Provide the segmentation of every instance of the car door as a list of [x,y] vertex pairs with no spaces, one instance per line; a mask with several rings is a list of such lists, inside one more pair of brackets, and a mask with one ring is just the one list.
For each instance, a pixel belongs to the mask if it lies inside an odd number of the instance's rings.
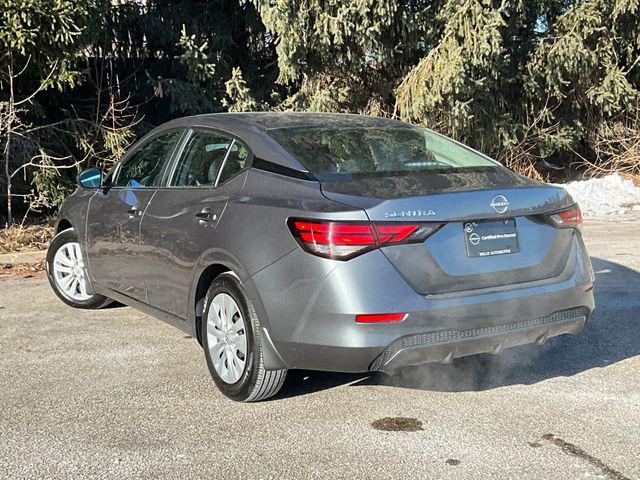
[[185,138],[171,170],[167,174],[166,185],[159,188],[147,208],[141,223],[141,257],[146,275],[148,304],[186,320],[189,294],[198,260],[203,251],[215,245],[217,236],[216,227],[229,200],[241,192],[246,176],[241,174],[247,167],[250,160],[250,152],[243,142],[217,130],[195,128]]
[[164,169],[183,130],[171,130],[155,135],[138,146],[122,160],[108,180],[105,188],[98,190],[90,200],[88,209],[86,235],[88,266],[91,275],[97,285],[122,293],[139,300],[145,300],[144,283],[141,279],[145,275],[140,269],[139,246],[140,234],[139,229],[142,215],[163,176]]

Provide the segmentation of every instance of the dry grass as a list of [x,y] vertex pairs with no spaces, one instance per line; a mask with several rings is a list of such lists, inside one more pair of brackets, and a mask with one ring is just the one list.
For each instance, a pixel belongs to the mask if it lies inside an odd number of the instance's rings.
[[601,123],[597,129],[589,134],[587,139],[596,156],[596,163],[587,162],[588,169],[594,174],[613,173],[626,174],[637,180],[640,175],[640,109],[637,109],[634,115],[627,115],[615,121],[606,121]]
[[628,179],[632,180],[634,184],[638,187],[640,187],[640,174],[634,174],[624,173],[624,172],[619,174],[624,180]]
[[0,278],[14,276],[18,276],[24,278],[29,278],[43,275],[45,271],[45,262],[44,259],[36,263],[31,263],[27,264],[23,263],[15,264],[0,264]]
[[0,253],[8,253],[32,250],[41,250],[47,247],[54,234],[54,228],[48,224],[38,224],[40,225],[14,226],[0,230]]

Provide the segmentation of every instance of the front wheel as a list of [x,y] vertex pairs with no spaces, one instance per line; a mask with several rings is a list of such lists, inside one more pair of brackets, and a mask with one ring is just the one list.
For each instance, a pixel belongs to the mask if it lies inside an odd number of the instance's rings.
[[207,292],[202,324],[202,337],[206,361],[212,378],[221,392],[228,397],[236,401],[247,402],[264,400],[276,394],[281,388],[286,376],[287,370],[266,371],[264,367],[259,319],[240,282],[233,274],[225,273],[216,278]]
[[46,257],[46,266],[47,276],[52,288],[58,297],[66,304],[76,308],[89,309],[96,309],[107,305],[113,301],[94,292],[87,273],[79,244],[74,229],[70,228],[57,234],[52,241],[48,249]]

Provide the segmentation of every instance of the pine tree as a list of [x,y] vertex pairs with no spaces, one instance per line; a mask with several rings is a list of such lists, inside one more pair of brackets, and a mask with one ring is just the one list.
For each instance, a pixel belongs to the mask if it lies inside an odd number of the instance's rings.
[[377,112],[392,113],[394,83],[419,56],[423,49],[420,43],[421,31],[428,22],[422,21],[425,8],[421,1],[383,0],[362,0],[355,2],[312,0],[280,0],[268,2],[253,0],[266,26],[278,39],[276,50],[279,70],[278,82],[288,87],[289,96],[283,102],[289,108],[319,110]]
[[6,196],[7,224],[13,224],[13,199],[15,195],[13,188],[14,168],[30,162],[38,147],[30,133],[29,114],[36,108],[38,94],[52,88],[60,89],[76,85],[82,73],[76,68],[82,47],[83,25],[91,14],[93,6],[91,0],[2,0],[0,7],[0,95],[0,141],[4,162],[4,192]]

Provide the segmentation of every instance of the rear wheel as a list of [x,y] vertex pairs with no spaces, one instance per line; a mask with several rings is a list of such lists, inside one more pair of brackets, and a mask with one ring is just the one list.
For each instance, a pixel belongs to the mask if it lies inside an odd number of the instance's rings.
[[56,295],[65,303],[75,308],[96,309],[108,305],[113,300],[95,293],[88,277],[81,251],[74,229],[70,228],[57,234],[52,241],[47,251],[46,262],[47,277]]
[[207,292],[202,324],[202,337],[206,361],[212,377],[220,391],[231,399],[243,402],[260,401],[275,395],[281,388],[286,376],[287,370],[268,371],[264,368],[259,320],[252,305],[239,281],[233,274],[225,273],[216,278]]

